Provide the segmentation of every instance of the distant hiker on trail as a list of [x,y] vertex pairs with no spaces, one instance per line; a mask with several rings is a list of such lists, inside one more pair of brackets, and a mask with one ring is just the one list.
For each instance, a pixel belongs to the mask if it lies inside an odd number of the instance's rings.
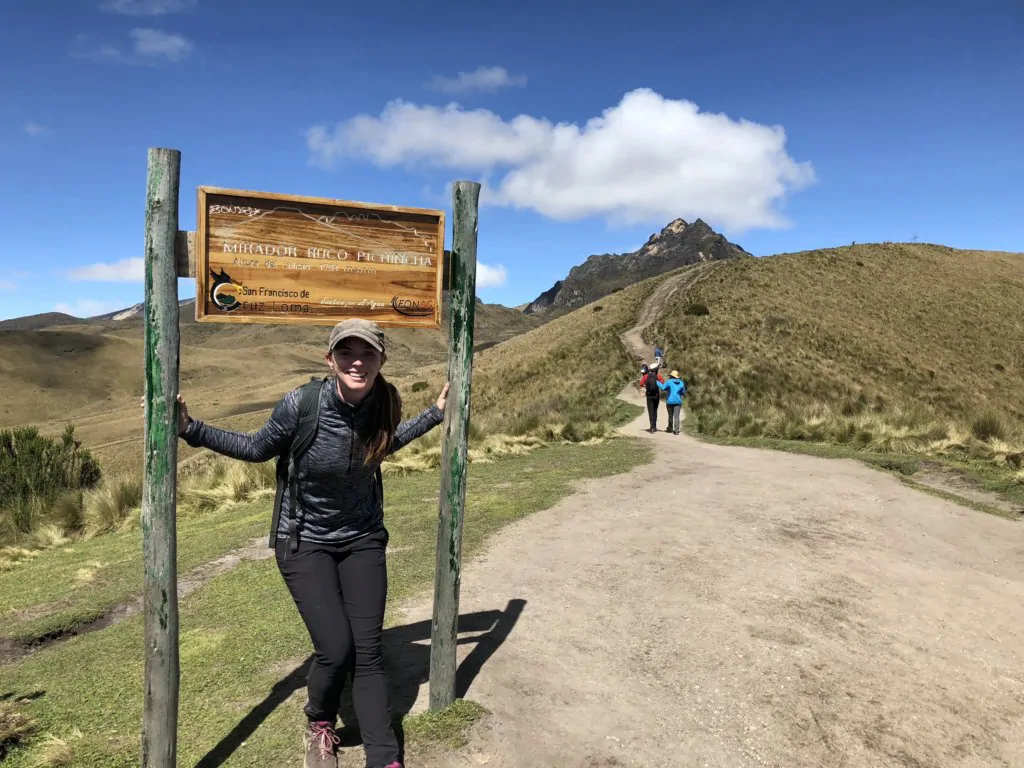
[[663,351],[660,346],[656,346],[654,351],[655,365],[654,367],[660,367],[663,363],[663,358],[664,356]]
[[685,383],[679,377],[678,370],[672,370],[668,380],[663,383],[659,382],[658,386],[660,390],[668,392],[666,403],[669,413],[668,425],[665,432],[672,432],[677,435],[680,433],[680,416],[682,405],[682,399],[686,391]]
[[221,430],[189,417],[184,399],[179,395],[179,433],[188,444],[249,462],[262,462],[277,456],[277,494],[270,539],[280,571],[310,635],[315,654],[307,679],[307,690],[304,768],[337,768],[337,738],[335,724],[346,673],[353,673],[352,698],[369,768],[399,768],[399,746],[392,726],[382,648],[382,632],[387,590],[386,551],[389,535],[384,523],[381,463],[384,458],[442,423],[449,388],[446,383],[435,404],[407,421],[401,421],[401,401],[397,390],[379,373],[387,358],[383,333],[377,324],[360,318],[337,323],[330,334],[326,359],[331,375],[288,392],[274,409],[266,425],[253,434]]
[[664,380],[662,376],[658,373],[656,368],[652,368],[648,365],[648,370],[642,376],[640,382],[640,390],[646,395],[647,407],[650,423],[649,433],[653,433],[657,432],[656,424],[658,407],[660,399],[660,385]]

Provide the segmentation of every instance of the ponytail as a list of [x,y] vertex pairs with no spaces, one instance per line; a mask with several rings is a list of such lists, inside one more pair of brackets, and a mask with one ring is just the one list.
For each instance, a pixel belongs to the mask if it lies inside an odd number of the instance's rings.
[[383,375],[378,374],[374,387],[375,392],[373,398],[368,439],[366,441],[366,451],[364,463],[368,465],[374,462],[381,461],[387,456],[401,419],[402,402],[396,387],[386,380]]

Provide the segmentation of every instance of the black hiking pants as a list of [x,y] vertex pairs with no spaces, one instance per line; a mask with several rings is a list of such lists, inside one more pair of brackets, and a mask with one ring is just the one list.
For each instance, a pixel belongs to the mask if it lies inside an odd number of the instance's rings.
[[647,407],[650,423],[650,431],[656,431],[657,415],[660,402],[660,398],[656,396],[655,397],[647,396]]
[[279,538],[275,551],[277,564],[310,635],[315,654],[307,679],[308,700],[304,710],[309,720],[335,723],[346,673],[353,672],[352,696],[368,766],[385,766],[399,760],[399,747],[392,727],[386,673],[383,662],[382,633],[387,590],[386,547],[389,536],[386,529],[344,545],[325,545],[300,540],[298,552],[290,552],[287,537]]

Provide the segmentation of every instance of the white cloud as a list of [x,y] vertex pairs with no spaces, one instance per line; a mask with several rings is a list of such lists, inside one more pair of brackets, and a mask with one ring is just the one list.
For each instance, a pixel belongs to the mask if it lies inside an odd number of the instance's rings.
[[433,88],[448,93],[464,93],[472,91],[494,91],[504,87],[521,87],[526,85],[527,79],[525,75],[510,75],[507,69],[498,66],[490,67],[482,66],[471,72],[459,72],[457,77],[435,76],[431,84]]
[[499,287],[504,285],[507,279],[507,273],[505,267],[501,265],[494,266],[494,267],[478,262],[477,265],[476,284],[477,288],[484,288]]
[[129,33],[134,42],[134,50],[139,56],[158,59],[164,58],[172,62],[178,62],[189,56],[193,49],[193,44],[180,35],[166,33],[160,30],[149,28],[135,28]]
[[400,164],[420,164],[463,169],[489,169],[496,165],[518,165],[529,161],[550,138],[550,123],[522,114],[507,122],[486,109],[464,110],[455,102],[445,107],[421,106],[397,100],[387,105],[379,118],[368,115],[359,115],[337,125],[331,133],[325,126],[313,126],[307,133],[307,145],[316,164],[330,167],[339,157],[364,155],[380,166],[388,167]]
[[134,28],[128,33],[132,40],[132,50],[126,53],[119,45],[108,43],[97,43],[89,35],[81,34],[77,36],[71,54],[75,57],[132,65],[154,66],[169,62],[177,63],[190,56],[194,49],[194,44],[183,36],[164,32],[154,28]]
[[47,126],[31,121],[27,121],[23,126],[24,131],[30,136],[34,138],[37,137],[50,134],[52,131]]
[[413,104],[399,100],[388,103],[378,117],[360,114],[333,127],[318,125],[307,130],[307,145],[313,164],[329,168],[343,156],[367,159],[381,167],[428,167],[500,175],[495,185],[485,184],[480,203],[532,210],[556,220],[574,220],[598,215],[625,224],[660,223],[676,218],[702,218],[733,233],[761,227],[779,228],[789,224],[778,210],[788,194],[814,183],[816,175],[810,162],[797,162],[787,153],[784,128],[702,111],[691,101],[667,99],[648,88],[627,92],[619,103],[581,125],[522,115],[507,120],[485,109],[467,110],[454,103],[442,107]]
[[129,258],[113,263],[97,263],[84,267],[71,270],[67,275],[70,280],[79,281],[114,282],[140,282],[144,280],[144,260],[140,258]]
[[98,315],[108,314],[124,307],[123,303],[115,301],[104,301],[86,298],[81,298],[72,303],[59,303],[54,307],[54,311],[63,313],[77,317],[94,317]]
[[158,16],[189,11],[196,6],[197,0],[106,0],[99,5],[99,10],[132,16]]

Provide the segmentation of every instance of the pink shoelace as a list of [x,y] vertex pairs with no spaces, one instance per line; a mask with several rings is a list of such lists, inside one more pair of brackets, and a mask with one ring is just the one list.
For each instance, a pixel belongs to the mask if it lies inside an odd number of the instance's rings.
[[340,743],[340,738],[338,737],[332,724],[328,722],[318,721],[310,722],[311,740],[320,749],[320,758],[329,758],[333,756],[335,751],[335,747]]

